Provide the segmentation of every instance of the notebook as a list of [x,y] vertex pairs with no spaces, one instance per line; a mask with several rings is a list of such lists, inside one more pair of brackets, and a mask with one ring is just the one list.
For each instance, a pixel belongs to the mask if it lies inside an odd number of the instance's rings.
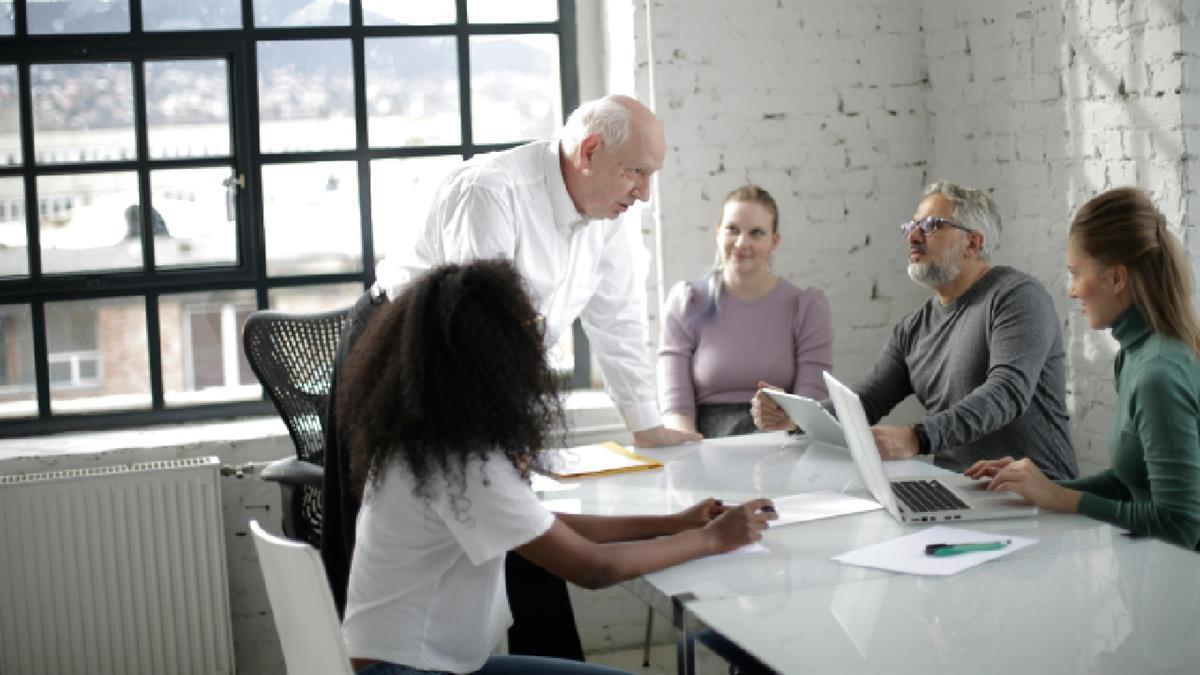
[[908,523],[989,519],[1030,516],[1038,514],[1038,508],[1015,494],[990,492],[985,489],[987,481],[975,481],[962,475],[932,478],[888,479],[859,397],[829,373],[824,371],[823,376],[845,433],[845,438],[856,466],[872,496],[897,520]]

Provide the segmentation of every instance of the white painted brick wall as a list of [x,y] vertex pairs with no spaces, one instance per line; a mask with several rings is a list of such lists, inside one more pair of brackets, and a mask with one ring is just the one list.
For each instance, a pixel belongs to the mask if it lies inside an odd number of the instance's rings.
[[[646,235],[658,270],[649,291],[660,300],[672,283],[704,274],[713,259],[713,227],[722,195],[747,180],[764,185],[780,202],[783,242],[775,257],[775,271],[796,283],[824,288],[833,306],[837,373],[853,380],[869,367],[893,323],[929,296],[906,278],[897,223],[911,212],[924,182],[942,177],[991,191],[1005,222],[995,260],[1030,272],[1044,283],[1056,301],[1068,353],[1068,393],[1074,439],[1085,472],[1107,467],[1107,432],[1113,404],[1111,362],[1115,346],[1106,333],[1091,332],[1065,293],[1065,231],[1074,209],[1103,189],[1132,183],[1149,191],[1197,260],[1200,244],[1188,221],[1200,184],[1188,155],[1200,146],[1200,2],[1189,0],[866,1],[658,0],[634,2],[638,95],[653,106],[666,126],[669,150]],[[657,309],[652,309],[652,339],[657,337]]]
[[873,363],[888,327],[928,295],[906,278],[898,223],[911,213],[924,180],[929,141],[923,87],[922,33],[919,6],[893,2],[660,1],[639,5],[653,31],[645,61],[652,70],[650,100],[665,125],[669,151],[657,184],[658,239],[656,245],[662,286],[653,289],[660,297],[677,281],[702,276],[712,263],[716,220],[723,195],[745,182],[756,182],[770,191],[779,203],[782,241],[774,263],[777,272],[797,285],[824,288],[831,302],[838,341],[834,370],[852,380]]

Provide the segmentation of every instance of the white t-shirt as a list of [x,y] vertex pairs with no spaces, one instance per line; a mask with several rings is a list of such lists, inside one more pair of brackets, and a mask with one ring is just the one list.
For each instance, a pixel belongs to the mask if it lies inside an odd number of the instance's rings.
[[[539,501],[505,456],[494,454],[485,462],[473,458],[466,466],[466,490],[460,499],[457,488],[448,488],[440,473],[429,478],[433,501],[428,505],[413,493],[414,483],[402,464],[390,468],[377,491],[368,490],[358,516],[356,544],[350,574],[343,631],[351,657],[378,659],[419,669],[469,672],[479,669],[512,622],[505,587],[505,553],[547,532],[555,518]],[[485,474],[490,484],[482,484]]]
[[536,309],[546,318],[547,346],[553,346],[579,316],[594,351],[609,392],[631,430],[642,430],[660,425],[653,366],[649,356],[645,284],[649,261],[636,220],[627,214],[612,220],[587,220],[578,213],[567,190],[560,167],[558,141],[537,141],[503,151],[478,156],[454,169],[438,189],[427,218],[410,246],[396,247],[376,268],[377,282],[393,300],[408,282],[434,265],[500,257],[511,260],[524,278]]

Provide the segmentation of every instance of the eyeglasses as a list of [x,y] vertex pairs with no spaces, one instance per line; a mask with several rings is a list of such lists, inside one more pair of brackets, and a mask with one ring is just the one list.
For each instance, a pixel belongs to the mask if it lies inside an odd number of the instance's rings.
[[918,220],[911,220],[901,223],[900,227],[901,231],[905,237],[910,236],[913,229],[919,227],[923,234],[927,236],[938,230],[943,226],[948,226],[968,232],[975,231],[947,219],[931,215]]

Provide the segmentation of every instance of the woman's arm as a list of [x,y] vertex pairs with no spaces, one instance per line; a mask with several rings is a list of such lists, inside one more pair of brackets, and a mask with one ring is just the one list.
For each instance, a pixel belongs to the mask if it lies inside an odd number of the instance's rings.
[[822,371],[833,371],[833,340],[831,311],[827,298],[819,289],[806,290],[800,295],[793,330],[793,350],[795,362],[795,378],[790,392],[820,401],[829,398]]
[[687,307],[695,300],[693,291],[687,282],[679,282],[672,290],[664,307],[658,361],[659,402],[664,412],[692,419],[691,428],[675,426],[670,415],[664,417],[666,427],[695,432],[694,422],[696,395],[692,369],[697,337],[686,319]]
[[[601,588],[696,558],[733,549],[760,540],[768,521],[779,517],[772,511],[762,510],[772,505],[769,500],[760,498],[729,509],[703,527],[688,529],[665,536],[639,541],[603,541],[604,537],[622,534],[652,536],[672,527],[666,517],[558,517],[547,532],[514,550],[519,554],[560,577],[586,588]],[[604,543],[599,543],[568,525],[567,519]],[[608,524],[600,524],[601,520],[613,520]]]

